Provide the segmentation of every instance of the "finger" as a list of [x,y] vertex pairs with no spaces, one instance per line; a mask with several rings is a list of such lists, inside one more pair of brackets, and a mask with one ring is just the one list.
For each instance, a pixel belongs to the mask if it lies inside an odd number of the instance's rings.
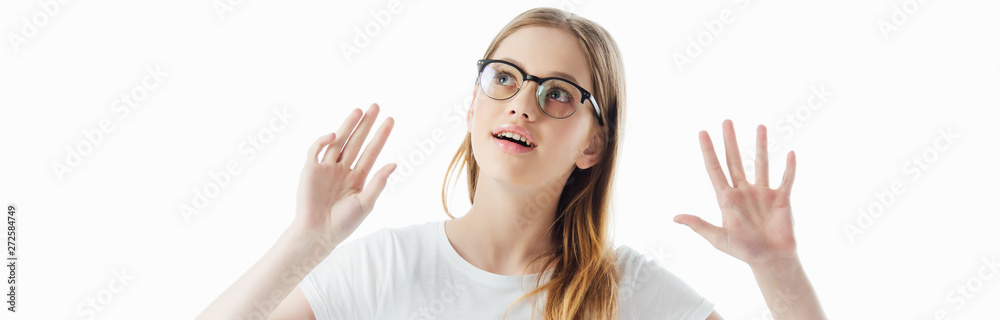
[[713,225],[696,216],[685,214],[681,214],[674,217],[674,221],[687,226],[711,243],[714,246],[718,248],[718,244],[724,233],[722,228]]
[[733,124],[731,120],[728,119],[723,122],[723,137],[725,145],[725,150],[730,176],[732,180],[734,188],[746,183],[745,173],[744,172],[735,135]]
[[318,160],[319,153],[324,146],[328,144],[335,139],[336,135],[335,133],[330,133],[320,137],[311,145],[307,151],[307,161],[315,164]]
[[358,196],[364,212],[368,213],[372,210],[377,199],[384,189],[388,178],[398,165],[390,163],[379,170],[371,179]]
[[787,156],[785,172],[783,176],[782,182],[778,189],[779,190],[787,195],[790,195],[790,191],[795,177],[796,164],[794,151],[789,151]]
[[373,124],[379,113],[379,109],[378,105],[373,103],[368,109],[363,116],[360,123],[351,135],[338,161],[339,162],[349,165],[353,164],[361,147],[365,140]]
[[330,163],[333,163],[337,161],[340,155],[343,146],[361,116],[360,109],[358,108],[354,108],[336,132],[337,139],[336,137],[327,148],[322,161]]
[[699,132],[700,143],[706,168],[713,185],[717,193],[729,186],[716,154],[715,150],[708,133],[703,130]]
[[755,163],[755,184],[759,186],[769,187],[767,140],[766,127],[763,125],[759,125],[757,129],[757,138],[756,145],[757,143]]
[[360,158],[355,166],[355,169],[362,173],[362,177],[366,177],[374,162],[380,153],[390,133],[394,124],[394,119],[389,116],[377,130],[371,142],[366,147]]

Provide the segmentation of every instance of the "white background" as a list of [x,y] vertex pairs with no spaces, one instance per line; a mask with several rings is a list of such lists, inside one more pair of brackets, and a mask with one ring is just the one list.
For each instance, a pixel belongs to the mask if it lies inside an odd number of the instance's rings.
[[[721,122],[732,118],[741,148],[752,151],[755,125],[767,124],[773,141],[771,181],[780,182],[786,152],[795,150],[799,165],[792,198],[800,256],[829,316],[838,319],[931,319],[940,311],[955,319],[997,318],[1000,312],[1000,278],[984,268],[984,259],[1000,259],[997,230],[997,150],[1000,71],[1000,3],[993,1],[678,1],[656,4],[618,1],[506,2],[502,5],[403,0],[399,11],[348,58],[342,52],[389,2],[352,3],[243,1],[221,15],[213,1],[66,1],[43,10],[44,1],[3,1],[0,10],[0,200],[18,205],[18,313],[0,312],[1,319],[86,319],[87,299],[106,301],[96,319],[191,319],[262,256],[292,219],[297,182],[307,147],[319,136],[334,131],[350,111],[377,102],[396,124],[376,168],[392,161],[400,165],[393,183],[352,239],[385,227],[399,227],[445,218],[439,194],[444,172],[465,131],[465,124],[448,120],[465,114],[475,78],[474,64],[503,25],[519,13],[536,6],[560,6],[601,24],[615,37],[624,56],[628,87],[625,138],[616,188],[616,243],[630,245],[658,260],[708,298],[726,319],[767,319],[766,306],[747,265],[718,251],[687,228],[670,221],[675,214],[692,212],[718,224],[719,212],[698,145],[697,131],[708,130],[722,160]],[[197,215],[185,221],[180,213],[229,161],[242,168]],[[240,150],[241,144],[259,133],[273,138],[251,158]],[[145,94],[127,115],[114,107],[119,96]],[[66,163],[72,149],[87,151],[69,172],[58,174],[53,164]],[[277,132],[267,132],[275,111],[283,109],[294,117]],[[807,108],[813,86],[833,93],[826,102]],[[891,192],[895,180],[902,188],[883,211],[875,194]],[[114,125],[93,144],[84,133],[98,130],[103,118]],[[142,87],[149,67],[167,75],[147,89]],[[728,10],[731,16],[716,36],[706,27]],[[453,205],[458,213],[469,207],[463,190],[456,191]],[[977,291],[960,304],[954,290],[970,285]],[[844,225],[860,225],[861,234],[849,238]],[[679,54],[694,58],[681,69],[674,60]],[[444,140],[427,143],[435,129],[443,132]],[[927,168],[913,169],[912,157],[923,158]],[[113,275],[121,271],[130,277],[123,287]],[[958,135],[942,141],[939,130]],[[876,210],[870,221],[859,210]],[[895,29],[884,34],[880,22]]]

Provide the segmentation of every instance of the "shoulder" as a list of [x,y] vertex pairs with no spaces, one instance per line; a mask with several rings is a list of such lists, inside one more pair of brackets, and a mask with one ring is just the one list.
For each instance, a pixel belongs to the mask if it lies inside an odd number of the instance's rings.
[[642,262],[642,260],[646,258],[643,254],[637,251],[631,247],[626,245],[622,245],[614,247],[614,252],[617,258],[617,263],[621,266],[625,265],[629,265]]
[[335,248],[334,252],[340,252],[348,254],[363,254],[384,253],[380,256],[391,256],[393,252],[408,251],[422,247],[422,244],[432,241],[437,234],[438,229],[443,221],[432,221],[412,225],[399,227],[383,227],[369,234],[361,236],[343,243]]
[[[312,277],[339,277],[340,281],[354,281],[367,276],[376,275],[382,276],[390,272],[394,268],[400,268],[406,265],[393,262],[410,259],[420,259],[427,242],[433,240],[436,234],[435,226],[439,226],[440,221],[433,221],[419,224],[401,227],[383,227],[373,232],[350,239],[336,246],[328,256],[318,263],[311,273]],[[329,279],[317,279],[322,282]]]
[[628,246],[623,245],[615,248],[619,273],[621,277],[619,296],[625,313],[631,313],[639,318],[693,319],[705,319],[715,306],[681,279],[662,265],[659,261]]
[[615,247],[614,252],[617,259],[617,266],[620,273],[624,277],[630,276],[635,277],[642,275],[642,273],[651,269],[662,269],[662,271],[669,273],[660,263],[651,256],[643,253],[627,245],[622,245]]
[[[617,256],[617,265],[621,278],[622,276],[622,285],[631,284],[635,285],[631,289],[639,289],[643,284],[652,281],[662,289],[670,289],[675,286],[686,286],[683,281],[663,266],[659,261],[628,246],[623,245],[615,248],[615,253]],[[667,288],[662,286],[667,284]]]

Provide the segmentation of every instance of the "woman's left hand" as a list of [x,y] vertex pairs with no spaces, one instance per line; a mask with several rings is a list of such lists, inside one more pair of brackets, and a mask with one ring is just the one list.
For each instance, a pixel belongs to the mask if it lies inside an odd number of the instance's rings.
[[790,258],[797,259],[796,248],[790,204],[790,193],[795,172],[795,159],[794,152],[788,152],[786,168],[781,185],[776,189],[769,188],[768,179],[767,140],[765,126],[758,125],[755,170],[756,183],[750,184],[746,179],[735,136],[732,120],[724,120],[723,125],[723,136],[728,167],[733,182],[730,186],[721,167],[708,133],[703,130],[698,133],[705,163],[711,181],[713,185],[722,214],[722,227],[715,226],[696,216],[684,214],[675,216],[674,221],[686,225],[710,242],[716,248],[747,263],[753,268],[766,266],[773,262],[786,261]]

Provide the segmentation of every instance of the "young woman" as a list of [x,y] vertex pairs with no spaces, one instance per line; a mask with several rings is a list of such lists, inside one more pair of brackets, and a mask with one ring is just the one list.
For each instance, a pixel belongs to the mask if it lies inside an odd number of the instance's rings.
[[[523,12],[500,31],[476,65],[479,72],[467,117],[468,133],[449,167],[442,192],[445,205],[449,178],[465,167],[472,209],[460,217],[444,220],[395,229],[385,229],[341,245],[371,211],[395,165],[386,165],[364,183],[390,132],[394,120],[389,116],[354,163],[380,109],[374,104],[363,114],[355,108],[336,132],[321,137],[309,148],[300,180],[295,219],[271,250],[203,312],[200,319],[671,319],[721,319],[710,302],[658,264],[627,247],[613,247],[608,237],[609,203],[625,107],[623,66],[617,46],[605,29],[590,21],[556,9],[542,8]],[[695,216],[679,215],[674,220],[692,228],[718,249],[749,264],[775,319],[820,319],[825,317],[797,257],[788,197],[796,169],[794,154],[788,153],[786,171],[780,187],[771,190],[768,183],[765,127],[758,127],[756,169],[757,182],[750,184],[745,179],[731,121],[723,121],[723,135],[732,184],[726,180],[707,132],[699,132],[703,156],[723,214],[723,227],[716,227]]]

